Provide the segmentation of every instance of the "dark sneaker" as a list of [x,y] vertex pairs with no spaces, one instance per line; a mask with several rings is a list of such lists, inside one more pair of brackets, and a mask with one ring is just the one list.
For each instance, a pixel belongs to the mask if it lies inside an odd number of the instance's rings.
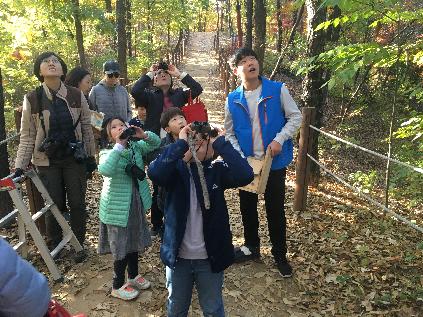
[[276,262],[277,267],[282,277],[287,278],[291,277],[293,271],[291,266],[287,260],[282,260]]
[[74,255],[74,259],[75,263],[80,263],[86,260],[88,256],[88,253],[86,249],[82,249],[82,250],[78,252]]
[[234,249],[235,255],[234,263],[241,263],[252,260],[260,258],[260,251],[259,247],[255,247],[241,246],[242,247],[237,247]]

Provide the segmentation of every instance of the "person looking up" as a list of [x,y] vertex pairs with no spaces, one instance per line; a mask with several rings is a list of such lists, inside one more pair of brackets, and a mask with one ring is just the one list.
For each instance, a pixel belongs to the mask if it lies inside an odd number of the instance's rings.
[[[147,113],[146,119],[144,123],[144,129],[151,131],[158,135],[162,138],[166,136],[166,132],[161,128],[160,121],[162,113],[171,107],[176,107],[180,108],[188,102],[190,95],[193,99],[201,94],[203,89],[199,83],[193,79],[190,75],[185,72],[181,72],[175,65],[170,65],[163,62],[151,65],[149,72],[141,77],[134,85],[131,92],[136,104],[140,104],[145,105]],[[160,224],[163,215],[157,205],[157,186],[153,185],[153,199],[151,213],[151,219],[161,219],[157,223],[153,223],[153,234],[162,232]],[[173,77],[177,78],[190,89],[186,90],[182,88],[173,88]]]
[[[90,120],[90,113],[86,99],[80,90],[63,83],[67,70],[65,62],[55,52],[44,52],[37,57],[34,64],[34,73],[41,83],[39,87],[25,95],[23,105],[20,140],[15,163],[15,175],[22,174],[32,160],[41,179],[58,209],[64,212],[69,204],[70,220],[70,225],[78,240],[82,245],[85,239],[86,227],[86,206],[85,202],[86,186],[86,161],[75,155],[76,144],[87,155],[90,161],[94,161],[95,145]],[[49,211],[45,216],[46,228],[48,239],[48,246],[52,248],[56,247],[62,239],[62,233],[56,219]]]
[[[242,156],[263,159],[268,149],[273,159],[264,196],[269,235],[272,246],[271,252],[282,277],[290,277],[292,273],[292,268],[286,256],[287,251],[286,238],[286,221],[284,205],[286,169],[293,158],[293,147],[292,138],[294,134],[301,125],[302,115],[284,83],[269,80],[260,75],[260,71],[256,53],[248,48],[241,48],[230,58],[230,64],[234,74],[241,80],[241,85],[229,94],[226,100],[225,111],[225,120],[226,138]],[[260,239],[258,233],[259,223],[257,205],[259,195],[239,189],[240,208],[244,230],[245,245],[235,249],[235,262],[244,262],[260,257]]]
[[[225,316],[222,289],[224,277],[224,270],[232,264],[234,259],[234,251],[227,207],[224,195],[226,189],[247,185],[254,177],[252,168],[222,135],[222,131],[214,130],[211,134],[196,133],[195,122],[180,129],[183,124],[183,117],[174,116],[176,125],[174,132],[179,129],[178,139],[164,148],[163,153],[149,165],[148,174],[151,180],[167,191],[164,209],[165,217],[165,226],[160,253],[161,260],[166,266],[166,286],[168,290],[167,309],[167,316],[187,316],[191,302],[194,284],[197,290],[199,302],[204,316]],[[217,155],[222,157],[218,160],[213,160]]]
[[[149,72],[141,77],[134,85],[132,89],[131,94],[135,100],[136,104],[140,104],[145,105],[147,112],[147,117],[145,123],[145,129],[153,132],[163,137],[167,134],[163,131],[161,134],[160,117],[162,113],[172,106],[180,108],[187,103],[190,95],[194,98],[198,97],[202,93],[203,89],[199,83],[192,78],[188,73],[182,72],[174,65],[162,62],[151,66]],[[178,78],[185,85],[190,89],[177,88],[173,88],[173,77]]]

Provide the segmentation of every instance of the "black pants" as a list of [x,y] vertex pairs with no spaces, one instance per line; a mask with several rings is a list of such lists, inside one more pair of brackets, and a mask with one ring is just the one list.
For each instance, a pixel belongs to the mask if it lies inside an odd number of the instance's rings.
[[[72,156],[62,160],[50,160],[50,166],[38,166],[37,169],[39,175],[50,196],[60,211],[64,212],[66,209],[66,196],[69,204],[70,222],[70,226],[81,245],[85,241],[86,225],[86,207],[85,203],[86,185],[87,185],[85,164],[78,164]],[[62,233],[60,227],[51,212],[47,212],[45,215],[46,229],[48,238],[54,246],[62,239]]]
[[113,289],[118,289],[124,285],[125,277],[125,271],[127,267],[128,275],[129,279],[134,279],[138,274],[138,252],[134,252],[126,255],[123,259],[114,261],[114,268],[113,285]]
[[[272,248],[271,252],[277,261],[284,260],[287,252],[286,239],[286,222],[284,206],[285,192],[286,167],[282,169],[271,170],[269,176],[266,190],[264,195],[268,227]],[[239,191],[240,201],[240,208],[244,230],[245,245],[252,247],[260,247],[260,239],[258,234],[259,224],[257,205],[259,195],[241,190]]]
[[161,228],[163,225],[163,212],[158,206],[157,197],[158,199],[158,185],[154,184],[153,185],[152,203],[151,208],[151,221],[153,228],[157,230]]

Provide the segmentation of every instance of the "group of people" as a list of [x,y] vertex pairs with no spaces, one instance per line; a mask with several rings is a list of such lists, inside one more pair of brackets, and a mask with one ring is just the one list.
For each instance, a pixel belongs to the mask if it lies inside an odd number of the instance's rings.
[[[271,81],[261,76],[256,53],[250,49],[240,48],[229,61],[233,71],[241,81],[241,85],[226,98],[224,130],[196,122],[188,124],[181,109],[187,102],[190,95],[194,98],[201,94],[202,86],[185,72],[180,72],[174,65],[156,64],[134,84],[131,92],[138,115],[132,119],[130,98],[125,88],[119,84],[120,70],[117,62],[109,61],[104,64],[104,78],[90,90],[91,82],[90,73],[80,68],[74,69],[66,76],[66,65],[56,53],[48,52],[39,55],[34,66],[34,72],[42,86],[24,96],[21,136],[15,167],[17,173],[22,173],[32,161],[53,200],[62,211],[66,208],[66,197],[70,211],[70,223],[80,243],[84,243],[86,214],[85,205],[86,173],[88,164],[78,161],[72,151],[63,150],[68,144],[82,142],[89,161],[95,155],[96,146],[90,124],[90,109],[104,112],[105,116],[101,138],[98,171],[104,177],[99,206],[100,223],[98,248],[99,254],[112,253],[114,258],[112,296],[125,300],[135,299],[142,290],[150,287],[151,283],[138,273],[138,258],[151,244],[151,234],[161,236],[160,258],[166,267],[166,286],[168,290],[167,316],[187,316],[191,301],[193,286],[196,286],[201,307],[205,316],[225,316],[222,293],[224,270],[233,263],[257,259],[260,255],[259,225],[257,207],[258,195],[240,189],[239,195],[245,242],[244,246],[234,247],[224,193],[225,189],[245,186],[253,180],[254,173],[246,157],[263,158],[268,148],[273,158],[271,169],[264,197],[273,257],[282,277],[290,277],[293,271],[286,257],[286,222],[284,209],[286,168],[293,158],[292,138],[301,123],[301,113],[283,83]],[[52,219],[46,218],[49,245],[55,246],[61,239],[60,231]],[[189,89],[173,88],[173,77],[180,79]],[[150,208],[152,227],[151,233],[145,215]],[[59,152],[47,148],[50,143],[59,147]],[[153,185],[152,195],[146,178],[147,174]]]

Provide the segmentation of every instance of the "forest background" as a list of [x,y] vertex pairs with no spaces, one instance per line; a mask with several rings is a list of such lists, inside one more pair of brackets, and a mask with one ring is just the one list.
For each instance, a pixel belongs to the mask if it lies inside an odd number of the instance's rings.
[[[0,80],[0,138],[0,177],[7,175],[17,147],[17,138],[7,144],[1,141],[15,134],[14,110],[21,106],[24,94],[39,85],[33,73],[34,58],[43,51],[55,51],[65,60],[69,69],[80,64],[91,71],[95,83],[101,79],[103,61],[117,58],[122,68],[122,83],[128,87],[155,62],[162,58],[170,60],[181,47],[182,39],[192,32],[214,32],[216,50],[210,52],[210,60],[219,57],[225,60],[238,44],[241,36],[243,45],[252,47],[258,52],[265,76],[286,82],[299,107],[313,107],[317,110],[315,126],[351,142],[411,165],[414,169],[402,165],[392,164],[316,133],[312,155],[364,193],[409,219],[413,223],[423,227],[423,85],[423,2],[415,0],[241,0],[103,0],[55,0],[2,0],[0,7]],[[372,218],[378,208],[350,200],[351,192],[343,186],[335,186],[325,178],[318,190],[310,194],[307,212],[290,215],[290,247],[296,255],[291,256],[296,268],[296,281],[303,292],[308,311],[314,305],[332,305],[333,298],[339,298],[338,315],[352,316],[351,311],[372,313],[372,307],[392,312],[391,316],[411,316],[410,310],[421,313],[423,300],[423,277],[421,268],[423,249],[422,235],[389,218]],[[7,193],[1,192],[0,197],[0,215],[11,208]],[[319,183],[319,170],[313,165],[313,182]],[[217,100],[209,109],[223,107],[223,100]],[[204,75],[218,76],[221,66]],[[297,301],[284,299],[283,304],[297,306]],[[240,14],[241,34],[237,24],[237,7]],[[406,308],[404,315],[396,312],[402,306]],[[240,292],[236,283],[232,292]],[[293,199],[287,197],[287,208]],[[97,190],[101,183],[93,183]],[[281,302],[278,294],[274,302]],[[228,202],[235,205],[236,198]]]
[[[300,1],[278,0],[213,1],[203,0],[115,0],[95,1],[89,0],[53,1],[3,0],[0,15],[0,67],[3,80],[4,102],[0,111],[0,141],[15,131],[14,108],[21,106],[24,94],[39,84],[32,72],[34,58],[41,52],[48,50],[57,52],[67,63],[69,69],[79,64],[90,70],[95,83],[101,79],[103,61],[117,58],[122,68],[122,81],[129,85],[160,58],[169,59],[180,46],[182,38],[190,31],[215,31],[221,47],[229,45],[227,52],[234,48],[225,39],[232,39],[232,45],[237,39],[237,7],[241,16],[243,44],[254,48],[259,53],[264,75],[279,78],[284,75],[294,80],[301,106],[314,106],[317,110],[316,127],[324,127],[349,141],[369,148],[419,168],[423,168],[423,90],[422,86],[423,44],[423,9],[420,1],[370,0],[312,0]],[[383,161],[374,161],[327,139],[316,137],[314,152],[316,157],[324,157],[327,152],[337,155],[347,150],[354,161],[353,167],[342,159],[330,163],[335,170],[342,170],[345,177],[363,192],[378,196],[387,205],[390,198],[413,211],[413,219],[420,223],[423,181],[422,174],[398,165],[392,166]],[[7,150],[13,154],[14,148],[12,143]],[[314,174],[318,178],[318,171],[315,167]]]

